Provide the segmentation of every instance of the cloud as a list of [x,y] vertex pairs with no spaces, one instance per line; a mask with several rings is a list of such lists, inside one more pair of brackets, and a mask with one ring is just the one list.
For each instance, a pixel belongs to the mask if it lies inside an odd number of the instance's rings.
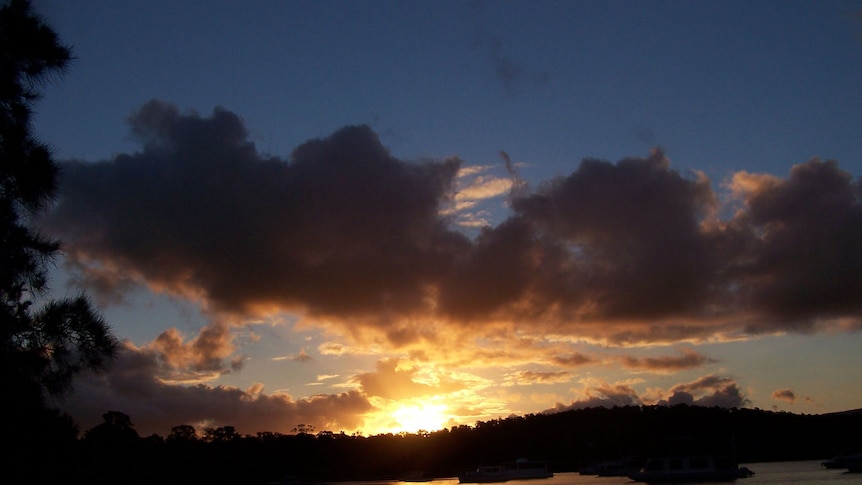
[[855,27],[856,31],[855,34],[858,41],[862,44],[862,9],[858,9],[847,14],[851,21],[855,23]]
[[572,374],[566,371],[548,372],[524,371],[519,371],[510,374],[504,377],[504,381],[509,382],[514,385],[552,384],[569,382],[573,378]]
[[[298,326],[325,328],[334,338],[321,354],[396,350],[461,363],[469,355],[490,362],[540,348],[547,334],[572,341],[613,345],[733,339],[750,334],[862,329],[862,252],[862,185],[831,161],[812,160],[792,167],[788,178],[739,172],[726,183],[733,198],[723,202],[705,174],[679,174],[661,150],[615,163],[586,158],[570,173],[531,187],[509,181],[510,216],[497,225],[484,225],[472,239],[461,233],[449,208],[457,201],[462,162],[456,158],[417,162],[395,159],[368,126],[349,126],[299,145],[287,159],[258,153],[240,117],[220,107],[206,117],[152,100],[128,119],[142,150],[96,162],[64,162],[58,205],[41,223],[46,232],[63,240],[66,258],[82,281],[98,280],[92,291],[121,291],[137,285],[193,300],[216,321],[234,324],[290,311],[299,316]],[[669,369],[708,362],[689,352],[679,358],[627,360],[628,367]],[[495,177],[470,185],[476,198],[499,194],[503,187]],[[166,357],[180,351],[176,334],[166,333],[159,343]],[[227,342],[224,326],[221,333],[196,338]],[[183,356],[190,367],[212,365]],[[222,359],[230,347],[220,347],[212,357]]]
[[796,394],[794,390],[789,388],[785,388],[783,389],[779,389],[772,392],[771,397],[776,400],[783,401],[792,404],[796,401]]
[[586,384],[584,388],[576,391],[580,396],[569,404],[559,403],[544,412],[559,412],[574,409],[583,409],[593,407],[602,407],[611,408],[617,406],[659,405],[664,406],[682,404],[710,407],[736,408],[746,406],[749,402],[732,378],[708,375],[687,383],[676,384],[667,390],[653,389],[647,394],[640,394],[630,383],[620,382],[612,384],[600,381]]
[[226,324],[216,323],[203,328],[195,338],[187,340],[181,332],[174,328],[167,329],[157,336],[155,340],[140,350],[152,356],[159,365],[155,376],[165,383],[198,383],[214,380],[217,376],[242,369],[242,360],[239,356],[228,361],[233,355],[235,348],[232,342],[234,338]]
[[643,403],[636,390],[629,385],[624,383],[610,384],[602,382],[592,387],[583,390],[584,397],[581,398],[567,405],[557,403],[554,408],[544,411],[547,412],[560,412],[575,409],[583,409],[595,407],[604,407],[609,408],[627,406],[639,406]]
[[699,367],[716,361],[691,349],[681,349],[681,355],[677,356],[650,357],[642,358],[627,356],[622,358],[623,367],[635,369],[641,369],[658,372],[674,372]]
[[170,385],[157,378],[160,362],[156,353],[146,349],[137,349],[127,343],[109,373],[87,376],[76,381],[73,394],[61,404],[63,410],[76,417],[76,421],[86,430],[100,423],[102,414],[110,410],[120,410],[131,417],[137,431],[144,436],[155,434],[167,437],[172,427],[183,424],[205,427],[234,426],[240,434],[254,434],[260,431],[288,433],[299,423],[313,424],[317,430],[351,430],[361,428],[362,415],[374,409],[366,398],[356,391],[327,395],[318,395],[296,400],[285,394],[266,395],[261,384],[252,385],[248,390],[221,386],[213,387],[202,384],[187,386]]
[[813,331],[822,323],[849,318],[851,328],[860,329],[859,318],[862,302],[858,297],[862,289],[862,256],[856,248],[862,240],[862,183],[839,169],[837,162],[814,160],[793,167],[788,178],[782,179],[775,176],[740,172],[733,176],[730,187],[744,202],[748,211],[737,216],[733,222],[740,226],[745,225],[758,236],[749,242],[751,249],[745,253],[746,259],[733,268],[736,283],[746,291],[743,303],[760,317],[750,325],[750,331],[766,331],[776,328],[801,331]]
[[290,360],[297,362],[308,362],[313,360],[313,358],[307,353],[305,349],[301,349],[301,351],[297,354],[296,355],[291,357]]
[[496,77],[500,82],[507,93],[511,94],[522,88],[536,86],[544,86],[550,82],[552,77],[550,71],[537,69],[512,55],[500,36],[492,35],[482,35],[477,38],[479,45],[486,55]]
[[402,359],[388,358],[378,361],[376,372],[368,372],[355,375],[351,380],[357,384],[364,394],[370,397],[380,397],[386,399],[395,400],[427,396],[452,392],[462,389],[463,385],[452,379],[436,376],[429,379],[429,375],[420,373],[421,369]]
[[311,313],[342,316],[362,314],[399,313],[423,304],[427,282],[447,266],[449,247],[469,244],[463,236],[447,229],[437,210],[448,195],[460,164],[459,160],[410,164],[392,158],[371,130],[364,126],[347,127],[322,140],[311,140],[296,148],[290,161],[260,155],[247,139],[247,131],[238,116],[218,107],[208,119],[193,113],[182,114],[172,105],[152,100],[130,118],[133,133],[143,146],[142,151],[95,163],[74,162],[65,164],[61,202],[46,225],[64,237],[68,258],[86,269],[118,268],[111,276],[118,284],[130,278],[146,282],[151,288],[199,299],[212,310],[242,314],[266,312],[270,308],[305,310]]
[[579,353],[570,353],[572,354],[554,356],[551,361],[557,365],[564,367],[576,367],[596,362],[596,359]]
[[773,400],[785,402],[789,404],[795,404],[800,399],[807,404],[815,404],[815,399],[810,396],[798,396],[795,390],[788,388],[781,389],[777,389],[771,393],[771,397]]
[[461,227],[476,228],[490,226],[490,211],[484,208],[484,202],[494,199],[506,194],[512,189],[513,183],[510,178],[501,177],[490,173],[495,167],[488,165],[480,166],[465,166],[460,169],[457,176],[457,190],[454,196],[454,204],[441,210],[441,214],[454,217],[454,223]]
[[709,407],[716,406],[726,408],[736,408],[745,406],[750,402],[739,388],[735,381],[728,377],[723,377],[715,375],[709,375],[697,379],[691,382],[675,385],[669,391],[670,397],[665,401],[659,403],[671,405],[682,404],[697,405]]

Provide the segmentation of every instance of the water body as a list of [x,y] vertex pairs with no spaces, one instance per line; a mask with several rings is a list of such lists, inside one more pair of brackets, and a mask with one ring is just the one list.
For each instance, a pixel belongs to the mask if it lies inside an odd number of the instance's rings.
[[[754,476],[729,482],[738,485],[778,484],[785,485],[821,485],[862,484],[862,473],[850,473],[843,470],[828,470],[821,466],[822,459],[814,461],[773,462],[742,464],[755,472]],[[586,476],[575,473],[556,473],[553,478],[534,480],[523,480],[507,482],[507,485],[619,485],[623,484],[634,485],[641,482],[635,482],[626,477],[606,477]],[[451,479],[436,479],[431,481],[418,483],[414,482],[388,482],[387,485],[397,484],[402,485],[460,485],[456,477]],[[364,484],[372,484],[377,482],[364,482]]]

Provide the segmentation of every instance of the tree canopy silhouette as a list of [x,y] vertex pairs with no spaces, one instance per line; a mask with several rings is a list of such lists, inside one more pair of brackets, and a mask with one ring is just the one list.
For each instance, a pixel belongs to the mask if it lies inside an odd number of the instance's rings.
[[0,4],[0,380],[6,396],[4,404],[13,428],[7,431],[16,438],[43,441],[46,437],[35,431],[40,427],[50,428],[60,422],[76,433],[71,421],[46,407],[46,397],[61,397],[69,391],[73,376],[87,370],[103,369],[120,348],[106,323],[84,295],[53,300],[48,297],[48,272],[60,249],[60,242],[41,235],[32,228],[31,221],[50,205],[56,196],[59,169],[48,146],[34,136],[31,121],[34,105],[40,99],[42,88],[53,78],[63,74],[71,59],[71,50],[61,43],[56,33],[34,12],[28,0],[11,0]]

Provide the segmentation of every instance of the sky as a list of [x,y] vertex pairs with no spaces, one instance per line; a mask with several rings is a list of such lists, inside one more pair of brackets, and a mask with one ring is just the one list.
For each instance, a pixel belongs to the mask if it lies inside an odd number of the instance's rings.
[[34,1],[34,8],[73,50],[75,59],[65,75],[47,85],[35,113],[33,131],[51,146],[63,172],[55,206],[34,223],[64,244],[51,279],[53,296],[89,294],[123,345],[109,372],[80,376],[70,396],[55,403],[88,430],[109,410],[127,413],[140,434],[168,436],[173,426],[234,427],[241,435],[305,429],[364,434],[428,431],[512,416],[597,406],[694,404],[818,414],[862,408],[862,89],[862,1],[325,1]]

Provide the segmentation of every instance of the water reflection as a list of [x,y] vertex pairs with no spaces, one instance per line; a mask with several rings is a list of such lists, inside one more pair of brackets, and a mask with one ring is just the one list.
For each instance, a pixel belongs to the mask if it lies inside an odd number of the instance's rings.
[[[751,477],[738,479],[730,483],[737,485],[777,484],[820,485],[857,484],[862,483],[862,474],[843,471],[826,469],[820,464],[825,460],[813,460],[809,461],[752,463],[743,465],[754,471],[755,475]],[[634,485],[638,483],[626,477],[609,477],[587,476],[569,472],[557,473],[552,478],[533,480],[522,480],[507,482],[507,485],[619,485],[623,484]],[[378,481],[356,482],[343,483],[337,485],[414,485],[418,482],[410,482],[396,481],[390,482]],[[429,485],[459,485],[458,479],[454,477],[420,482]]]

